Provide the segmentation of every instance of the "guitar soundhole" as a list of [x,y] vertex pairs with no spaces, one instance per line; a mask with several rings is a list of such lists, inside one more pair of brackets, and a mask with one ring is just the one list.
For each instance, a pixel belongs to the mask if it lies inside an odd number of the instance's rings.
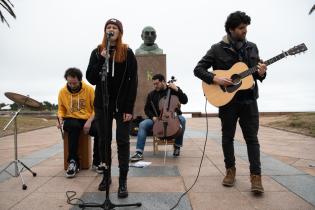
[[233,74],[231,77],[232,81],[234,85],[238,85],[241,81],[241,76],[237,74]]
[[231,79],[233,83],[233,85],[226,86],[224,89],[224,91],[222,87],[220,88],[225,92],[231,93],[235,91],[241,86],[242,82],[240,75],[236,74],[233,74],[231,77]]

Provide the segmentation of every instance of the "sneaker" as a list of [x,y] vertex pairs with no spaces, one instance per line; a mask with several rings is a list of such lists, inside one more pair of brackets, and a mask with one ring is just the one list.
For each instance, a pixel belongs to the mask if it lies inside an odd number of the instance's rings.
[[176,146],[174,146],[174,150],[173,155],[174,156],[176,157],[180,155],[180,147]]
[[96,171],[98,166],[93,164],[92,163],[91,169],[92,171]]
[[135,154],[131,156],[130,160],[131,162],[135,162],[138,161],[143,160],[143,154],[139,152],[136,152]]
[[96,171],[97,173],[102,174],[103,174],[103,173],[105,169],[105,163],[101,163],[97,166]]
[[96,161],[93,160],[91,168],[91,170],[96,171],[97,168],[100,164],[100,162]]
[[67,171],[66,172],[66,177],[69,178],[73,178],[79,170],[78,166],[76,162],[77,161],[71,160],[70,160]]

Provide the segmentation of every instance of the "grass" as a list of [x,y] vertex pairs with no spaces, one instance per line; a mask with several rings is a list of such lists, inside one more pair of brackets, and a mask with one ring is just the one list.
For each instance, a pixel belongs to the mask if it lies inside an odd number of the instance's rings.
[[307,113],[294,113],[283,116],[285,117],[279,118],[275,118],[275,120],[266,124],[268,126],[293,132],[315,137],[315,113],[309,112]]
[[[53,119],[49,118],[42,117],[26,116],[21,115],[17,117],[17,123],[18,133],[19,133],[36,129],[43,128],[56,125],[56,120],[54,117]],[[10,135],[14,133],[14,122],[12,122],[8,128],[4,131],[3,130],[3,129],[7,124],[10,121],[11,117],[8,117],[0,116],[0,137]]]

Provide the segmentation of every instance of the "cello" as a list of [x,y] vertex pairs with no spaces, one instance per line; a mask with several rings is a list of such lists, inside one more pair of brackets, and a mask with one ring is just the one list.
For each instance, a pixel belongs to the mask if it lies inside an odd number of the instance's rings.
[[[154,123],[153,128],[153,135],[161,139],[168,140],[175,138],[182,132],[182,128],[179,119],[177,115],[176,110],[181,105],[177,96],[173,95],[170,94],[172,89],[168,88],[166,96],[160,99],[159,104],[160,115]],[[168,81],[168,83],[172,83],[176,81],[176,79],[172,76],[170,81]]]

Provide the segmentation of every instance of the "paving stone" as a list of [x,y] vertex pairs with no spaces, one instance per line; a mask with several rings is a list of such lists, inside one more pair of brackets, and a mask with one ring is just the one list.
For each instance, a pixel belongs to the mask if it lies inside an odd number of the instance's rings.
[[309,202],[314,206],[315,206],[315,178],[314,176],[306,175],[286,175],[284,176],[272,176],[272,178],[292,191],[304,199]]

